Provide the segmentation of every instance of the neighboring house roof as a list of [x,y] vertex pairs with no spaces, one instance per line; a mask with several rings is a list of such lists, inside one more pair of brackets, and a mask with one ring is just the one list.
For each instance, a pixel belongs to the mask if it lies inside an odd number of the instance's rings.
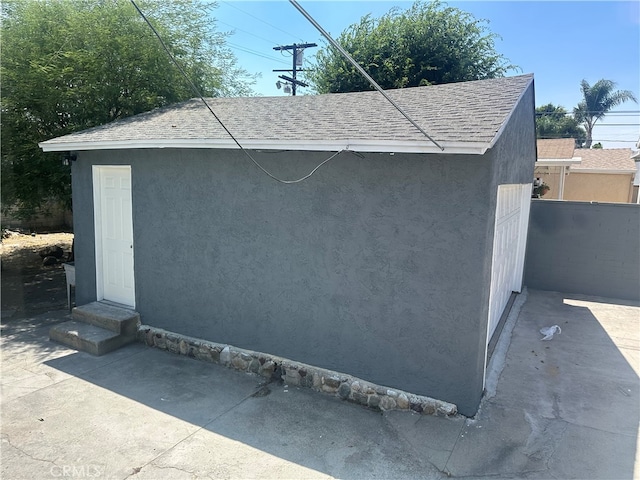
[[571,138],[564,138],[560,139],[537,139],[537,157],[540,159],[572,159],[575,148],[575,140]]
[[[299,96],[216,98],[207,99],[212,109],[243,146],[248,149],[272,149],[333,151],[347,149],[358,151],[388,152],[441,153],[440,149],[413,126],[377,91]],[[496,142],[515,107],[533,81],[533,74],[514,77],[391,90],[387,92],[432,138],[445,148],[444,153],[469,153],[482,154]],[[237,146],[198,98],[40,143],[44,151],[86,150],[132,148],[237,148]]]
[[598,173],[621,174],[628,174],[637,172],[635,163],[631,157],[633,151],[628,148],[621,148],[619,149],[579,149],[579,153],[582,158],[582,162],[578,165],[571,166],[571,171],[578,173]]
[[561,139],[537,139],[537,159],[536,166],[554,166],[571,165],[580,163],[580,157],[574,157],[575,143],[575,139],[569,138]]

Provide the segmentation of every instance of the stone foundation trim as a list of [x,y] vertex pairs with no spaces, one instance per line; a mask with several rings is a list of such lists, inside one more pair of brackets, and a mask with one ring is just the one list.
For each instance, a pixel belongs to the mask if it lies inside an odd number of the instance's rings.
[[220,344],[178,334],[146,325],[140,325],[138,329],[138,339],[146,345],[179,354],[261,376],[267,379],[283,380],[287,384],[306,388],[336,396],[342,399],[380,411],[405,410],[427,415],[454,416],[457,412],[457,406],[450,403],[374,384],[346,374],[313,366],[268,354],[237,348],[230,345]]

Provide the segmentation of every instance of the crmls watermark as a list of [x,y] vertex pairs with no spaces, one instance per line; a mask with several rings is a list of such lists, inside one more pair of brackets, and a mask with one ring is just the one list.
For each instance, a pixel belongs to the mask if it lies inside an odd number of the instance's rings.
[[51,475],[56,478],[98,478],[104,474],[104,467],[96,465],[67,465],[59,466],[55,465],[50,470]]

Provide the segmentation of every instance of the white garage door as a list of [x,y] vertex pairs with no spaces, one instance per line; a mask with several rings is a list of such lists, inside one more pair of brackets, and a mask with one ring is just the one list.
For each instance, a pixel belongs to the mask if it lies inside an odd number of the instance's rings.
[[507,304],[512,292],[520,292],[522,282],[532,184],[513,184],[511,185],[500,185],[498,188],[493,251],[487,339],[487,345],[499,322],[501,316]]

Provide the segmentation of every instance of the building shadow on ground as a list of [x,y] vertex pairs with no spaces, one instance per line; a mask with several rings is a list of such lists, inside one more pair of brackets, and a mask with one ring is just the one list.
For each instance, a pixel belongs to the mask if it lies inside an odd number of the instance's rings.
[[[36,408],[44,420],[23,435],[25,444],[36,438],[48,445],[52,459],[71,458],[78,464],[100,463],[108,477],[136,474],[136,478],[157,478],[168,469],[182,470],[196,476],[243,476],[316,477],[326,475],[342,478],[440,478],[446,474],[462,477],[495,476],[538,478],[633,478],[638,435],[640,390],[638,378],[638,305],[631,302],[531,290],[516,324],[495,396],[483,400],[480,412],[475,419],[427,417],[398,412],[377,413],[338,399],[274,382],[266,385],[262,378],[137,344],[101,357],[75,352],[47,341],[46,334],[49,324],[65,319],[63,314],[34,317],[11,325],[3,346],[3,360],[32,354],[54,380],[48,388],[17,397],[2,413],[15,424],[30,423],[29,408]],[[557,324],[563,332],[547,342],[541,341],[540,328]]]

